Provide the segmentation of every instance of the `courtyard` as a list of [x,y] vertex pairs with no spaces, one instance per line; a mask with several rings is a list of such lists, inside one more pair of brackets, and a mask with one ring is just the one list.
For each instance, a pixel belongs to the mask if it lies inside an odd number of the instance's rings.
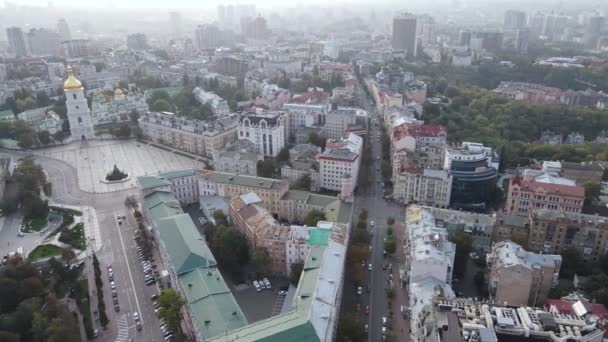
[[[133,140],[118,141],[114,140],[104,141],[72,142],[66,145],[42,149],[34,150],[34,154],[56,159],[67,163],[77,170],[79,188],[84,191],[92,193],[104,193],[128,189],[136,187],[136,178],[140,176],[157,174],[163,172],[189,168],[204,169],[205,165],[203,163],[185,156],[176,154],[172,151],[159,148]],[[130,176],[124,182],[111,183],[105,182],[106,174],[112,171],[114,165]]]

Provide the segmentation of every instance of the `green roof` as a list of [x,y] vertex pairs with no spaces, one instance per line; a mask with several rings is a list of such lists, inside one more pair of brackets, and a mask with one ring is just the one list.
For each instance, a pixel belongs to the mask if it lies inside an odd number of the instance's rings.
[[185,273],[179,276],[182,286],[185,299],[189,306],[196,324],[200,328],[202,336],[206,339],[211,338],[225,334],[227,332],[247,325],[246,317],[235,300],[230,290],[216,267],[212,267],[207,269],[199,269]]
[[212,182],[225,184],[229,184],[260,189],[274,190],[278,190],[282,188],[288,184],[287,181],[260,177],[238,175],[229,173],[216,172],[212,172],[207,174],[203,177]]
[[139,185],[140,190],[145,190],[158,187],[170,185],[172,184],[166,180],[161,178],[157,176],[141,176],[136,178]]
[[313,228],[315,229],[311,229],[307,243],[312,246],[326,246],[328,243],[329,236],[331,235],[331,230],[329,229],[325,229]]
[[333,203],[340,200],[337,197],[324,195],[315,194],[311,193],[308,199],[308,200],[307,204],[322,207],[326,207]]
[[184,177],[191,176],[195,175],[193,169],[185,169],[183,170],[179,170],[162,173],[161,173],[157,176],[166,179],[170,179]]
[[216,265],[215,259],[201,235],[188,214],[182,214],[168,217],[156,220],[157,225],[161,238],[170,257],[175,270],[178,275],[200,268],[212,267]]
[[216,261],[203,236],[199,233],[190,216],[183,212],[179,204],[172,193],[163,191],[156,191],[145,197],[145,203],[158,230],[161,240],[179,280],[179,284],[193,318],[194,323],[202,335],[206,339],[222,335],[229,331],[247,325],[247,320],[216,266]]
[[292,200],[306,202],[311,195],[311,192],[306,191],[302,190],[290,190],[284,195],[283,199],[286,200]]
[[316,342],[320,340],[310,321],[311,308],[314,298],[314,292],[316,287],[325,248],[324,246],[313,246],[306,260],[293,301],[291,310],[282,314],[260,321],[256,322],[235,330],[229,332],[225,335],[218,336],[210,341],[217,342],[251,342],[255,341],[274,342],[284,341],[293,342]]

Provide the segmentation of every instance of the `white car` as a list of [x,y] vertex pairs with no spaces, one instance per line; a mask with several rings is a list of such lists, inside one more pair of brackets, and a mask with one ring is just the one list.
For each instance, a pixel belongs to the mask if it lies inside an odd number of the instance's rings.
[[260,292],[261,290],[261,288],[257,280],[255,280],[254,279],[253,284],[257,292]]
[[133,317],[135,321],[139,321],[139,316],[138,312],[134,312]]
[[112,289],[116,289],[116,286],[114,281],[111,281],[110,284]]
[[363,291],[363,289],[360,285],[357,289],[357,293],[358,295],[362,295]]
[[368,264],[368,271],[372,271],[372,264],[370,264],[372,263]]
[[373,227],[374,225],[374,221],[372,219],[369,224],[371,224],[369,225]]
[[263,278],[263,282],[265,286],[267,289],[271,289],[271,284],[267,278]]

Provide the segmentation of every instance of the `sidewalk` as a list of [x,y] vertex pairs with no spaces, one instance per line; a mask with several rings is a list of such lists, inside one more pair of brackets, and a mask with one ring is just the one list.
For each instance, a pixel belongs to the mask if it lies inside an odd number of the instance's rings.
[[404,262],[405,258],[403,241],[405,233],[403,223],[396,223],[394,227],[394,232],[397,246],[395,255],[392,257],[394,286],[394,295],[392,304],[393,318],[393,331],[397,337],[396,341],[409,341],[409,331],[410,323],[409,319],[404,318],[401,312],[401,305],[405,308],[409,308],[409,297],[407,291],[407,284],[403,284],[402,288],[400,277],[400,269],[404,269]]

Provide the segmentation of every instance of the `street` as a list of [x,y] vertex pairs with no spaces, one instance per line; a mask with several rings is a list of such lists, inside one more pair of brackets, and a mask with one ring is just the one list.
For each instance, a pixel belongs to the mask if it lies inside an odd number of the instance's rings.
[[[398,337],[397,341],[409,341],[409,334],[400,332],[402,328],[405,332],[410,323],[403,320],[398,309],[401,305],[408,305],[405,301],[407,297],[406,288],[401,289],[399,279],[399,268],[403,266],[403,226],[402,222],[405,214],[405,206],[396,202],[390,202],[384,199],[384,184],[381,171],[382,151],[380,132],[381,119],[374,109],[370,104],[369,100],[362,91],[360,92],[362,107],[367,110],[370,116],[369,140],[371,144],[374,161],[370,171],[371,183],[368,189],[359,192],[355,197],[355,213],[353,217],[357,217],[364,208],[368,211],[368,228],[372,234],[370,255],[366,263],[372,265],[369,280],[371,291],[369,298],[363,296],[361,306],[371,305],[367,323],[369,327],[369,341],[382,341],[382,317],[389,317],[389,311],[386,291],[388,286],[389,272],[383,269],[383,264],[393,263],[394,288],[394,298],[393,303],[394,321],[390,325]],[[396,220],[394,231],[398,247],[394,256],[388,258],[383,257],[384,243],[388,227],[387,220],[390,216]],[[373,220],[374,226],[370,225]],[[378,122],[376,126],[373,121]]]
[[[47,174],[48,180],[53,182],[52,203],[84,208],[84,214],[88,216],[86,210],[94,211],[97,221],[98,237],[87,235],[87,260],[84,273],[89,280],[89,285],[94,328],[100,332],[99,341],[126,341],[131,337],[136,341],[162,341],[163,338],[150,296],[158,291],[156,285],[146,286],[141,266],[139,262],[133,238],[133,233],[137,226],[131,211],[125,207],[124,202],[127,195],[137,193],[135,188],[116,192],[97,194],[83,191],[79,188],[76,170],[67,163],[43,156],[33,156],[36,162],[40,164]],[[97,299],[92,260],[92,253],[95,253],[100,263],[103,285],[106,313],[110,321],[105,330],[101,327],[97,310]],[[109,264],[113,269],[120,308],[120,312],[115,312],[108,274]],[[19,151],[3,150],[1,154],[10,156],[16,159],[32,155],[31,153]],[[136,331],[133,312],[138,312],[143,327],[142,331]],[[116,218],[118,214],[126,216],[127,220],[122,225],[118,225]],[[2,232],[2,234],[17,234],[13,228]],[[85,222],[85,225],[93,226],[93,222]],[[158,269],[162,271],[162,266],[158,263]],[[96,243],[96,238],[102,241]],[[160,262],[159,258],[155,257],[156,261]]]

